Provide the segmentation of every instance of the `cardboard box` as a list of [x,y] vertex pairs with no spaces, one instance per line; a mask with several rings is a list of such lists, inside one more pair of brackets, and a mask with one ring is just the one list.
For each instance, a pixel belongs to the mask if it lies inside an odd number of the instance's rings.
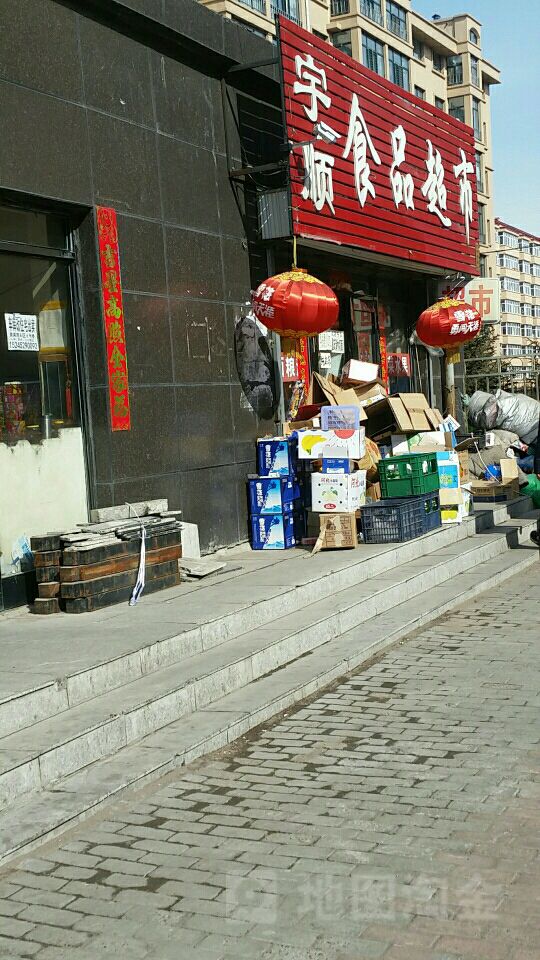
[[297,444],[295,438],[279,437],[265,438],[257,440],[257,456],[258,472],[260,476],[288,476],[295,473],[297,458]]
[[319,417],[308,420],[300,421],[285,421],[283,424],[283,433],[285,437],[290,436],[299,430],[306,429],[316,429],[320,424]]
[[365,451],[364,455],[356,464],[357,469],[366,471],[368,481],[376,481],[378,478],[378,465],[381,459],[381,454],[378,446],[370,439],[366,437],[365,444]]
[[293,514],[282,514],[266,515],[261,514],[250,517],[251,529],[251,545],[253,550],[282,550],[296,546],[295,523],[295,518]]
[[439,492],[441,512],[441,519],[442,523],[460,523],[473,513],[473,509],[472,497],[469,491],[461,489],[441,489]]
[[437,431],[442,423],[442,416],[438,410],[430,408],[424,394],[398,394],[378,401],[365,407],[368,420],[366,429],[369,436],[373,439],[386,438],[393,434],[414,434],[425,431]]
[[423,453],[429,452],[450,451],[454,450],[454,435],[450,432],[439,430],[434,431],[428,431],[412,435],[407,438],[408,442],[409,451]]
[[320,530],[318,538],[313,551],[314,554],[320,550],[335,549],[353,549],[357,547],[358,541],[356,514],[343,513],[330,516],[320,516]]
[[381,488],[380,483],[368,483],[366,490],[366,502],[376,502],[382,499]]
[[377,380],[379,376],[379,365],[377,364],[351,359],[344,366],[342,372],[341,381],[345,386],[352,383],[361,385],[370,384]]
[[351,462],[349,459],[327,458],[323,458],[321,464],[321,473],[348,474],[351,472]]
[[439,485],[441,490],[459,490],[460,484],[460,474],[459,455],[453,451],[445,451],[436,453],[439,478]]
[[248,479],[248,489],[250,509],[252,514],[269,514],[290,513],[294,511],[300,496],[300,486],[294,477],[260,477]]
[[307,430],[298,433],[298,456],[301,461],[307,459],[314,460],[326,458],[351,459],[360,459],[365,453],[365,431],[362,427],[357,430]]
[[389,395],[381,379],[369,385],[363,386],[357,385],[353,387],[357,400],[361,407],[365,407],[378,402],[382,399],[384,399]]
[[468,451],[459,451],[458,455],[460,470],[460,484],[464,484],[469,482],[471,478],[470,475],[470,457]]
[[511,458],[503,458],[500,462],[502,477],[502,482],[494,481],[487,481],[476,479],[472,480],[469,484],[474,500],[478,502],[504,502],[515,498],[519,496],[519,489],[518,468],[517,461]]
[[346,390],[329,377],[323,377],[318,373],[314,373],[311,382],[307,397],[305,401],[305,406],[317,404],[322,405],[328,404],[335,405],[355,405],[360,407],[360,422],[366,421],[366,416],[354,390],[351,388]]
[[311,478],[312,484],[312,511],[322,513],[352,513],[365,503],[366,485],[366,471],[356,471],[355,473],[346,475],[340,474],[332,474],[314,473]]

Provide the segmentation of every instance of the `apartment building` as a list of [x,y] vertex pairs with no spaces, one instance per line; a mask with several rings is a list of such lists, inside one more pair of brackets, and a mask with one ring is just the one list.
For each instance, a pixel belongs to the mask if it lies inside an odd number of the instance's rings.
[[435,16],[429,21],[412,9],[411,0],[312,0],[200,0],[207,6],[233,20],[241,21],[256,33],[269,39],[275,36],[275,15],[282,14],[335,46],[378,74],[473,127],[475,135],[479,228],[479,266],[483,276],[496,276],[496,266],[493,203],[493,165],[491,139],[490,92],[492,85],[500,83],[500,72],[482,54],[482,25],[468,13],[445,19]]
[[540,238],[496,218],[495,223],[497,246],[497,272],[501,282],[501,323],[498,331],[501,355],[509,358],[509,366],[526,368],[535,364],[540,366]]

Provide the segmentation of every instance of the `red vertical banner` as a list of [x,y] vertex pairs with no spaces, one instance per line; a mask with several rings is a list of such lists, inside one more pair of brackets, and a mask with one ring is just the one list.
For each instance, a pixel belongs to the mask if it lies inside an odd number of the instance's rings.
[[127,356],[124,321],[116,213],[113,208],[97,207],[97,218],[99,253],[102,287],[102,296],[105,326],[111,424],[113,431],[131,430],[130,413]]
[[388,389],[389,379],[387,345],[386,337],[382,332],[379,337],[380,367],[380,375],[385,387]]

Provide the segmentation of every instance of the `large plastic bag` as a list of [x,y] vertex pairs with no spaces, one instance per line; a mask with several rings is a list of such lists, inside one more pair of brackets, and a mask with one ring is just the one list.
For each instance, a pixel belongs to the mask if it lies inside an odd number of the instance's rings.
[[531,475],[527,486],[521,489],[520,493],[525,496],[529,496],[532,498],[535,508],[540,509],[540,479],[535,475]]
[[497,401],[494,395],[481,391],[476,391],[470,398],[467,408],[469,423],[473,426],[483,430],[492,430],[497,424],[500,413]]
[[540,415],[540,402],[523,394],[510,394],[502,390],[498,390],[495,396],[500,413],[495,426],[499,428],[515,432],[524,443],[531,444],[536,438],[538,434]]

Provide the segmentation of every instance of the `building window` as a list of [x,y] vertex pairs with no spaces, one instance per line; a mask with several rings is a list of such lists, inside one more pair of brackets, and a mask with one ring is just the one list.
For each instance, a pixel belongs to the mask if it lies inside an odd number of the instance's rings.
[[540,318],[540,307],[539,305],[535,305],[533,309],[533,314],[536,319]]
[[481,88],[480,77],[479,59],[471,55],[470,61],[471,67],[471,81],[476,87]]
[[503,277],[501,281],[501,289],[506,292],[511,292],[520,293],[520,283],[518,279],[509,277]]
[[531,271],[532,275],[536,277],[540,277],[540,265],[538,264],[531,264],[532,268]]
[[523,261],[519,261],[519,269],[521,273],[527,274],[531,274],[532,270],[532,265],[527,261],[521,260]]
[[[11,443],[21,439],[32,441],[42,439],[43,417],[48,416],[53,430],[78,425],[77,371],[70,289],[71,255],[67,225],[63,219],[50,214],[0,206],[0,377],[0,440]],[[17,244],[17,252],[11,252],[11,245]]]
[[337,50],[352,57],[352,51],[351,30],[344,30],[342,31],[335,31],[330,34],[332,43]]
[[487,241],[486,232],[485,207],[483,204],[478,204],[478,217],[479,239],[480,243],[485,245]]
[[530,248],[530,254],[535,257],[540,257],[540,244],[531,243]]
[[522,305],[521,303],[521,315],[523,316],[532,317],[532,305],[527,303],[523,303]]
[[363,31],[362,41],[363,64],[369,69],[381,76],[385,76],[384,45]]
[[532,286],[532,296],[535,297],[540,297],[540,285],[534,284]]
[[413,36],[413,55],[415,59],[419,60],[423,60],[425,55],[424,47],[424,43],[417,38]]
[[383,16],[381,0],[361,0],[361,14],[376,23],[382,26],[383,24]]
[[448,85],[458,85],[463,83],[463,67],[461,54],[448,57],[447,62],[447,78]]
[[465,114],[464,97],[452,97],[448,99],[448,111],[450,116],[463,122],[465,122]]
[[527,282],[523,282],[519,284],[520,288],[520,292],[524,295],[530,296],[532,295],[532,291],[531,284]]
[[389,66],[389,79],[394,83],[406,90],[409,90],[409,59],[389,46],[388,52]]
[[497,254],[497,261],[498,265],[510,269],[515,270],[519,270],[519,261],[517,257],[514,257],[507,254]]
[[482,140],[481,129],[480,101],[474,97],[472,99],[472,109],[473,127],[476,140]]
[[505,231],[500,231],[498,234],[498,241],[500,245],[508,247],[517,248],[519,244],[518,238],[516,236]]
[[479,151],[475,151],[476,171],[477,191],[484,193],[483,165],[483,155]]
[[331,0],[331,16],[335,17],[345,15],[350,13],[349,0]]
[[486,255],[480,254],[479,259],[479,265],[480,273],[482,277],[487,277],[487,271],[488,259]]
[[315,36],[322,40],[326,42],[328,41],[328,36],[325,34],[313,29],[312,32]]
[[298,0],[271,0],[271,12],[272,18],[280,14],[300,25],[301,25],[300,12],[298,2]]
[[441,74],[444,73],[445,67],[445,57],[441,54],[434,51],[433,54],[433,69]]
[[443,111],[444,111],[446,106],[445,101],[445,100],[439,97],[435,96],[434,101],[435,106],[439,109]]
[[469,34],[469,41],[475,45],[479,45],[480,38],[478,32],[474,29],[470,29]]
[[414,95],[420,99],[425,100],[426,98],[426,91],[422,88],[418,86],[414,85]]
[[527,239],[523,238],[519,238],[518,244],[519,250],[529,252],[529,246],[530,248],[529,242]]
[[387,20],[387,28],[389,31],[405,40],[407,39],[407,11],[392,0],[387,0],[386,8]]
[[511,300],[507,300],[503,299],[501,302],[501,312],[506,313],[517,315],[521,314],[520,313],[520,308],[521,304],[517,301]]

